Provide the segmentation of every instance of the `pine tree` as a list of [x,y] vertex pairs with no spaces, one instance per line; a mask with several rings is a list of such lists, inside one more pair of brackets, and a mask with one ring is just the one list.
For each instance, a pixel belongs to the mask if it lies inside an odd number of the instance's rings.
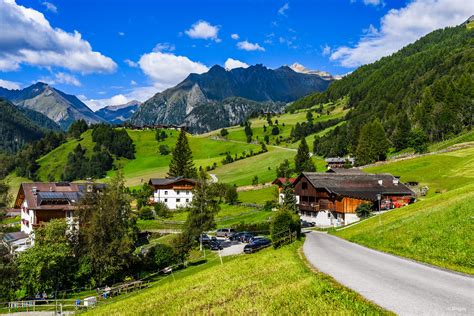
[[168,176],[173,177],[196,178],[197,174],[197,171],[194,165],[192,154],[185,131],[182,129],[179,134],[177,139],[176,146],[173,151],[171,162],[170,161]]
[[355,152],[356,160],[357,165],[363,165],[375,162],[381,160],[385,160],[387,151],[389,147],[389,143],[386,136],[382,125],[379,120],[375,120],[372,122],[370,122],[364,125],[361,130],[359,136],[358,144]]
[[316,169],[311,159],[311,155],[305,138],[302,138],[301,142],[298,149],[297,153],[295,157],[295,170],[297,173],[306,172],[314,172]]
[[282,192],[284,196],[283,199],[282,208],[293,211],[293,212],[297,212],[297,205],[296,207],[297,202],[293,186],[290,182],[285,182],[283,185],[283,190]]
[[395,130],[392,136],[392,142],[396,150],[401,150],[408,147],[409,138],[411,129],[411,125],[407,115],[405,111],[397,116],[397,120]]

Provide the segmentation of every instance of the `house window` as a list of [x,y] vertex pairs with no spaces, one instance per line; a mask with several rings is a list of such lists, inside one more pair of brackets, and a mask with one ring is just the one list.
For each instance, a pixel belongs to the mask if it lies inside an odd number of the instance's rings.
[[179,190],[175,192],[177,193],[175,194],[180,195],[180,191]]
[[177,200],[176,198],[176,203],[179,203],[180,201],[179,197]]
[[186,199],[187,204],[189,201],[189,199]]
[[168,201],[167,197],[166,199],[165,197],[164,202],[167,203]]
[[331,213],[328,212],[328,219],[331,218]]
[[186,195],[189,195],[189,191],[186,191]]
[[302,189],[305,190],[308,188],[307,183],[308,182],[302,182]]
[[164,191],[164,194],[167,195],[168,195],[168,191]]

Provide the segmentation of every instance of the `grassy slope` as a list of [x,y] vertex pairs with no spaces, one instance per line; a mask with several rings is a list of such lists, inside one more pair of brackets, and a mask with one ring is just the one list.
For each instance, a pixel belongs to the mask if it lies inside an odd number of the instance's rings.
[[453,270],[474,274],[474,211],[472,207],[474,203],[474,185],[470,185],[411,205],[406,207],[383,214],[380,218],[374,217],[354,226],[338,231],[336,235],[369,247],[399,255]]
[[474,274],[474,215],[472,207],[474,200],[474,148],[470,148],[447,153],[426,156],[408,160],[390,163],[383,166],[365,169],[371,172],[389,172],[396,175],[401,175],[402,181],[417,181],[430,187],[430,192],[425,199],[407,207],[391,211],[384,214],[379,218],[375,217],[335,233],[339,236],[366,246],[458,271]]
[[413,181],[417,181],[424,185],[428,185],[430,189],[428,196],[433,196],[436,191],[442,192],[455,189],[474,182],[474,148],[469,148],[441,154],[429,155],[417,158],[394,162],[379,166],[363,169],[368,172],[381,173],[386,172],[401,176],[402,182]]
[[206,269],[199,269],[182,277],[177,273],[175,282],[170,277],[149,289],[112,303],[93,309],[89,313],[95,315],[145,315],[168,314],[321,314],[331,313],[362,314],[380,314],[384,311],[361,298],[353,292],[340,286],[324,275],[310,271],[298,256],[297,249],[302,244],[300,242],[278,250],[268,249],[257,254],[241,256],[234,258],[225,258],[224,265],[215,265]]
[[239,192],[239,201],[243,203],[262,204],[266,201],[272,201],[270,200],[276,201],[278,198],[278,194],[276,186],[272,186],[257,190],[255,190],[243,191]]

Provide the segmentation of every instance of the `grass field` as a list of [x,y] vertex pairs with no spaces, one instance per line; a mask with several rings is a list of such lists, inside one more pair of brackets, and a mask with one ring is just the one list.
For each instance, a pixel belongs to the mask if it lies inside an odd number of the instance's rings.
[[406,207],[383,214],[380,218],[373,217],[361,223],[336,232],[335,234],[349,240],[372,248],[421,261],[449,269],[467,273],[474,274],[474,208],[474,184],[473,184],[421,201]]
[[379,166],[363,169],[367,172],[378,173],[391,173],[395,175],[401,176],[401,181],[405,182],[410,181],[418,181],[420,184],[429,186],[428,197],[435,195],[438,192],[443,192],[459,188],[466,185],[474,183],[474,148],[469,148],[440,154],[422,156],[417,158],[394,162]]
[[386,172],[401,176],[402,181],[417,181],[424,185],[428,185],[430,189],[428,195],[421,200],[409,206],[388,212],[379,217],[374,217],[335,233],[339,236],[366,246],[446,268],[467,273],[474,274],[474,210],[472,206],[474,202],[474,148],[468,148],[446,153],[429,155],[416,158],[388,163],[384,165],[365,169],[367,172],[382,173]]
[[[215,220],[217,228],[231,227],[240,223],[251,223],[260,222],[268,220],[271,215],[271,212],[261,210],[245,206],[221,204],[221,208],[215,217]],[[139,220],[137,223],[140,230],[146,230],[169,229],[180,228],[186,219],[188,214],[185,210],[180,212],[173,212],[173,216],[165,221],[161,220]]]
[[279,314],[382,314],[387,313],[371,303],[364,300],[357,294],[339,285],[325,275],[311,271],[299,256],[297,250],[301,245],[301,241],[277,250],[268,249],[252,255],[246,255],[225,259],[223,266],[217,259],[193,270],[183,270],[182,274],[176,273],[173,278],[168,277],[150,288],[127,297],[122,298],[89,311],[90,315],[112,315],[201,314],[260,314],[264,315]]
[[239,201],[243,203],[262,204],[266,201],[277,201],[278,199],[278,192],[276,186],[270,186],[265,188],[257,190],[253,190],[243,191],[239,192]]

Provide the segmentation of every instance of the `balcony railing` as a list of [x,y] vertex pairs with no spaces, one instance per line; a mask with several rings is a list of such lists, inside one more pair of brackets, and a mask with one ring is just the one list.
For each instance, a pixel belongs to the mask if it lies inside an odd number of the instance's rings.
[[300,210],[307,211],[312,211],[314,212],[324,210],[335,211],[335,208],[328,207],[330,206],[326,204],[311,203],[307,202],[300,202],[299,207]]

